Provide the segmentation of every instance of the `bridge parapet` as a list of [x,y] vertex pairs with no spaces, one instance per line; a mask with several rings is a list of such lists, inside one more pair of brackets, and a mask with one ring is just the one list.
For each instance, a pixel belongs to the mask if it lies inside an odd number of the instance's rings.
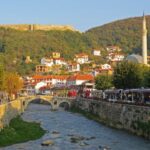
[[23,107],[24,109],[27,108],[28,104],[34,100],[36,99],[40,99],[46,101],[51,104],[52,109],[56,109],[54,110],[58,109],[61,103],[67,103],[69,106],[70,107],[72,101],[75,100],[75,97],[61,97],[49,95],[32,95],[34,96],[29,96],[23,97],[20,99],[22,102]]

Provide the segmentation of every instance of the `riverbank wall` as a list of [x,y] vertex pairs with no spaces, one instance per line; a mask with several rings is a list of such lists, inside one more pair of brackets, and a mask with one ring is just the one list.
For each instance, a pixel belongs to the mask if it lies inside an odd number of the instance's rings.
[[111,127],[119,129],[123,129],[128,131],[139,136],[142,136],[148,139],[150,139],[150,107],[146,106],[141,106],[126,104],[116,103],[103,101],[91,100],[82,98],[79,98],[72,104],[72,108],[75,108],[94,115],[97,116],[99,121]]
[[22,108],[22,104],[21,100],[15,100],[8,103],[4,104],[2,104],[0,106],[0,130],[4,128],[3,127],[7,126],[11,120],[12,119],[16,117],[17,115],[21,114],[23,110]]

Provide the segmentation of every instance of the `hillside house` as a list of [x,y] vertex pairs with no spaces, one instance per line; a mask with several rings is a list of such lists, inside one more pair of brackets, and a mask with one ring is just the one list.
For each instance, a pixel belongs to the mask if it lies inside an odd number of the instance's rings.
[[53,65],[54,65],[53,59],[51,58],[47,58],[43,57],[41,60],[41,65],[45,65],[51,67]]
[[88,62],[89,60],[88,55],[83,53],[79,53],[81,54],[76,54],[74,60],[75,61],[80,64],[83,64]]
[[83,82],[90,80],[94,80],[94,79],[93,75],[89,74],[84,74],[80,75],[82,74],[76,74],[78,75],[73,75],[69,77],[68,77],[67,81],[67,85],[68,87],[71,86],[81,85]]
[[68,65],[67,64],[64,58],[57,58],[53,59],[54,64],[57,65],[62,65],[60,66],[64,65]]
[[44,73],[52,71],[50,70],[52,69],[48,66],[44,65],[37,65],[36,68],[36,73]]
[[125,57],[123,54],[109,53],[109,55],[107,57],[108,60],[114,62],[123,61]]
[[72,63],[68,64],[68,71],[71,72],[79,72],[80,70],[80,64],[78,63]]
[[101,56],[101,51],[99,50],[94,49],[93,51],[92,49],[92,54],[95,56]]
[[60,58],[60,53],[58,52],[54,52],[53,51],[52,56],[54,59]]
[[123,50],[118,46],[107,46],[106,49],[109,53],[114,52],[119,52]]

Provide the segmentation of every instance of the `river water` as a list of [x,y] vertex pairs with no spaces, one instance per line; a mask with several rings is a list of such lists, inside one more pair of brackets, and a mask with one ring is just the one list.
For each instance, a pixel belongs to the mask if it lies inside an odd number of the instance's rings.
[[[86,118],[81,115],[68,112],[65,111],[61,109],[62,110],[56,111],[50,111],[50,105],[30,104],[27,109],[22,116],[23,119],[27,121],[33,121],[40,122],[42,127],[47,131],[45,135],[41,138],[37,140],[19,144],[17,144],[3,148],[0,148],[0,150],[110,150],[108,149],[115,150],[150,150],[150,141],[144,139],[139,137],[134,136],[123,131],[116,130],[97,123],[97,122],[90,120]],[[41,146],[41,143],[46,140],[52,140],[54,143],[54,145],[48,146]],[[76,142],[72,141],[73,137],[74,138],[79,140]]]

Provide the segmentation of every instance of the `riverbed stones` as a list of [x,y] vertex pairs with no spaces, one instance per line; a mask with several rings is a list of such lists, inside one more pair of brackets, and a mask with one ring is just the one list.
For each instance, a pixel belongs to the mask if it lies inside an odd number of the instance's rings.
[[52,134],[60,134],[60,132],[58,131],[52,131]]
[[89,140],[96,139],[96,137],[93,136],[85,138],[85,140]]
[[98,150],[110,150],[112,149],[108,146],[101,146],[101,144],[98,148]]
[[54,141],[50,140],[45,140],[47,141],[44,141],[40,144],[43,146],[50,146],[54,145]]
[[75,135],[70,138],[70,139],[72,143],[77,143],[83,140],[85,140],[85,137],[81,136],[77,136],[77,134],[75,137]]
[[83,141],[81,141],[79,145],[81,146],[85,146],[89,145],[89,144]]

